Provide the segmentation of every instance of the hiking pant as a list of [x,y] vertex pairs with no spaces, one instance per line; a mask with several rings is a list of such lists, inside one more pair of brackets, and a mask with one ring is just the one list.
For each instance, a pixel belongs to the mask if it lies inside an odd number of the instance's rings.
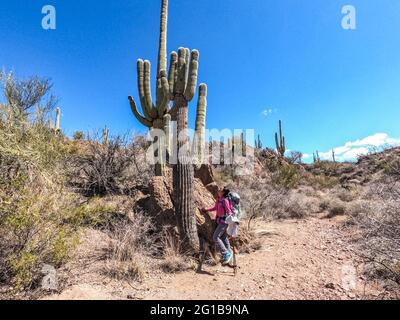
[[227,232],[228,225],[226,224],[218,224],[213,236],[213,240],[222,254],[225,254],[231,250]]

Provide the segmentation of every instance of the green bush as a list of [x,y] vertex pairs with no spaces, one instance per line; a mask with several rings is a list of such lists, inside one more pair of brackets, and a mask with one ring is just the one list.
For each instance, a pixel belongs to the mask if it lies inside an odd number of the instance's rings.
[[273,175],[273,181],[276,185],[281,186],[287,189],[291,189],[296,188],[299,184],[301,180],[301,175],[299,171],[295,165],[283,164],[285,165],[280,166],[277,171]]

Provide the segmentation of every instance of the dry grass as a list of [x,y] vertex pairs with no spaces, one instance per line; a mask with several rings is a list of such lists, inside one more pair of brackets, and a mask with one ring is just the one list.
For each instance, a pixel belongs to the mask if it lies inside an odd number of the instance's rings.
[[140,281],[144,280],[147,270],[151,268],[147,261],[149,256],[154,255],[158,249],[156,242],[157,238],[153,233],[153,225],[150,219],[139,212],[134,212],[126,219],[115,221],[109,221],[108,230],[110,241],[107,250],[105,254],[106,262],[103,272],[108,276],[122,280],[131,280]]
[[163,236],[162,241],[163,253],[162,260],[159,265],[161,270],[167,273],[175,273],[182,272],[188,270],[196,270],[196,261],[189,255],[185,254],[182,248],[179,238],[174,234],[170,232],[165,232]]

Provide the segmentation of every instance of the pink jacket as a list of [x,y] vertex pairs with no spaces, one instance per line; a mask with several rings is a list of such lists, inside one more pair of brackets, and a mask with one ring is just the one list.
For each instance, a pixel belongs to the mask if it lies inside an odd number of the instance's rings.
[[206,210],[207,212],[215,211],[217,212],[216,216],[217,220],[216,218],[218,224],[226,223],[225,220],[226,216],[228,216],[232,214],[231,206],[229,200],[223,197],[218,199],[213,207]]

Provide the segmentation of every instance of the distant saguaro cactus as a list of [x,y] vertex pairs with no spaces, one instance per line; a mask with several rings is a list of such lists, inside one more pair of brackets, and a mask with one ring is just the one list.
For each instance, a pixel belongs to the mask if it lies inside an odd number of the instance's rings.
[[277,152],[278,152],[280,156],[284,157],[286,149],[285,140],[285,138],[282,133],[282,124],[280,119],[279,121],[279,136],[278,138],[278,133],[275,133],[275,139]]
[[332,159],[334,163],[336,163],[335,152],[332,148]]
[[60,120],[61,114],[61,110],[58,106],[58,108],[56,108],[56,116],[54,130],[57,132],[61,131],[60,130]]
[[110,130],[106,127],[104,127],[102,131],[102,144],[105,145],[108,143],[109,131]]
[[317,149],[315,153],[313,153],[314,164],[315,163],[319,163],[320,161],[319,151]]
[[[190,150],[190,139],[188,133],[188,102],[192,100],[195,94],[197,84],[199,51],[193,50],[191,54],[188,48],[179,48],[178,53],[172,51],[171,58],[171,62],[170,73],[176,75],[170,78],[169,89],[172,89],[174,105],[171,111],[177,119],[178,144],[177,145],[178,161],[173,167],[173,181],[175,205],[175,211],[180,235],[184,245],[188,249],[195,252],[199,251],[199,243],[194,206],[193,193],[193,187],[194,173]],[[207,91],[206,84],[200,85],[199,95],[198,116],[196,126],[199,132],[204,125],[205,117],[205,100]]]
[[[140,59],[137,61],[138,87],[140,102],[143,113],[143,116],[139,113],[135,102],[131,96],[128,97],[131,107],[133,113],[140,123],[149,128],[160,129],[169,134],[169,130],[171,117],[170,114],[170,107],[169,103],[172,98],[172,93],[168,84],[174,81],[175,74],[170,74],[168,79],[166,78],[167,60],[167,34],[168,12],[168,0],[162,0],[160,22],[160,32],[158,58],[156,88],[156,100],[154,105],[152,98],[150,79],[150,71],[151,65],[148,59],[144,61]],[[160,160],[155,166],[155,175],[162,176],[165,174],[165,162],[161,160],[167,156],[159,153],[169,149],[169,136],[168,134],[165,141],[158,141],[158,157]],[[175,65],[176,61],[171,61],[171,65]]]
[[255,145],[257,149],[262,149],[262,144],[260,136],[260,134],[258,134],[256,143],[255,144]]

